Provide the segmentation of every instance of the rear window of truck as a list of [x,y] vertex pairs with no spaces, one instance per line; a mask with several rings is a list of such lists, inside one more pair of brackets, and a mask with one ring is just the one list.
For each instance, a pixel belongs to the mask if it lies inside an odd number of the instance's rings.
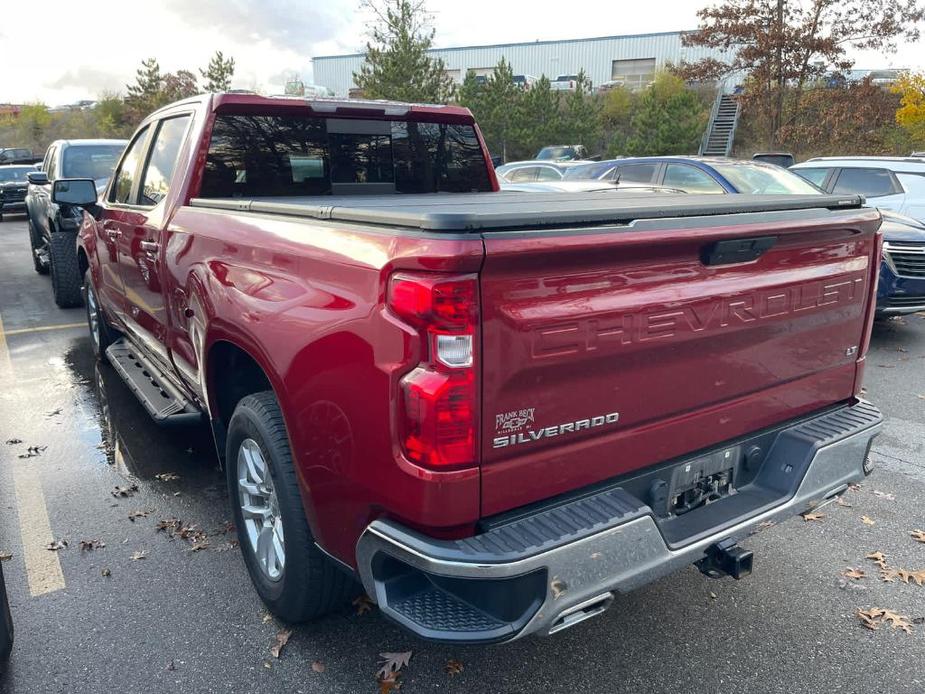
[[199,197],[266,197],[386,193],[478,192],[492,190],[487,166],[473,126],[422,122],[356,120],[295,115],[262,115],[218,114],[215,119]]

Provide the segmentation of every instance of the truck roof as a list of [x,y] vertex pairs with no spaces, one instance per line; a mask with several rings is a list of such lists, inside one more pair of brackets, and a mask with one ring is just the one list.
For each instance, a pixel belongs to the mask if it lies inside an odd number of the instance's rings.
[[487,230],[629,223],[633,220],[815,209],[846,209],[862,207],[865,199],[859,195],[653,195],[649,193],[612,195],[605,192],[577,193],[550,192],[546,193],[487,192],[443,194],[301,197],[227,198],[194,198],[190,204],[194,207],[283,215],[434,231],[457,232]]

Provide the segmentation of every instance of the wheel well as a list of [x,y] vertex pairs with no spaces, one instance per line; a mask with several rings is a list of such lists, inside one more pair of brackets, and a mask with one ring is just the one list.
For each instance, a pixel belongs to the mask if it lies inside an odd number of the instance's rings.
[[82,282],[85,274],[89,268],[89,263],[88,258],[85,251],[82,247],[78,247],[77,253],[78,267],[81,279]]
[[[208,371],[208,381],[212,390],[212,401],[216,411],[212,414],[226,430],[238,402],[247,395],[272,389],[271,383],[263,370],[255,360],[246,352],[232,343],[221,341],[213,345],[207,357]],[[227,377],[233,374],[233,378]]]

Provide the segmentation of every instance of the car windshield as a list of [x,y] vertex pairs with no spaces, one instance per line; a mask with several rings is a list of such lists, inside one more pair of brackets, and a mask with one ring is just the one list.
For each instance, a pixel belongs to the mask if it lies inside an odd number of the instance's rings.
[[571,147],[563,146],[557,146],[555,147],[546,147],[542,148],[536,158],[539,160],[552,160],[571,157],[574,155],[573,149]]
[[123,144],[71,145],[65,148],[63,156],[62,173],[62,178],[88,178],[96,180],[106,179],[111,176],[120,155],[124,148]]
[[723,163],[713,165],[716,171],[730,182],[740,194],[821,194],[820,190],[802,178],[791,172],[775,166],[750,163]]
[[24,166],[22,167],[6,167],[0,168],[0,183],[19,182],[25,182],[27,179],[27,173],[36,170],[34,167],[28,166]]

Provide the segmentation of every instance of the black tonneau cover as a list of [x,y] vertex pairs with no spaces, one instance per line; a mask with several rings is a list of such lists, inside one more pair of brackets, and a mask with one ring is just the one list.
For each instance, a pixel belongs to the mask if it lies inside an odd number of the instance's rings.
[[195,207],[272,214],[450,232],[552,227],[571,225],[628,223],[636,220],[761,212],[821,209],[849,209],[864,206],[864,197],[857,195],[700,195],[637,193],[617,190],[585,193],[561,192],[535,193],[495,192],[463,194],[383,195],[357,196],[295,197],[193,199],[190,204]]

